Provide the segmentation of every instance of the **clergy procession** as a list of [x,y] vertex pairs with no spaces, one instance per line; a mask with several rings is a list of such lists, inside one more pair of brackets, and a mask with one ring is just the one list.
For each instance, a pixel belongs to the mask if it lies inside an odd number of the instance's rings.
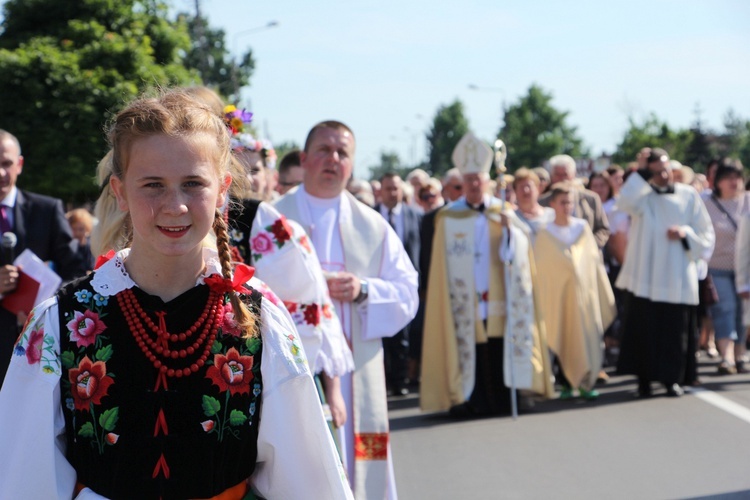
[[[741,164],[728,158],[715,162],[705,179],[686,179],[686,169],[661,149],[645,146],[626,169],[614,164],[582,178],[576,160],[565,154],[553,156],[542,167],[506,172],[507,146],[499,138],[492,146],[469,132],[454,146],[451,169],[438,179],[417,168],[403,178],[393,171],[369,182],[353,178],[357,146],[356,132],[343,122],[325,119],[310,128],[302,148],[278,160],[270,141],[252,136],[252,114],[225,103],[207,87],[169,89],[131,102],[117,116],[107,135],[111,148],[96,168],[101,191],[88,244],[96,264],[75,253],[71,228],[61,223],[54,241],[27,243],[38,254],[56,260],[66,282],[33,310],[1,311],[4,323],[0,401],[0,446],[12,458],[0,466],[0,498],[308,498],[397,499],[397,487],[388,406],[416,396],[421,412],[457,423],[490,417],[526,418],[554,400],[594,404],[611,375],[628,375],[638,384],[634,398],[679,397],[700,383],[697,358],[702,354],[714,357],[716,374],[746,373],[750,283],[750,195],[745,194]],[[23,162],[19,140],[9,131],[0,131],[3,168],[14,174],[5,199],[36,198],[15,187]],[[22,269],[7,261],[0,271],[4,296],[19,288]],[[4,225],[21,233],[26,211],[8,219],[3,209]],[[42,196],[63,222],[61,204]]]

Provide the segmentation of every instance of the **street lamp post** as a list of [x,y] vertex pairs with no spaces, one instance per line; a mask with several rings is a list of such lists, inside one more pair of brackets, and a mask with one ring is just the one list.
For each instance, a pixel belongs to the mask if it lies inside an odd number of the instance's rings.
[[237,60],[237,40],[241,37],[246,35],[255,33],[276,27],[280,24],[277,20],[273,20],[263,25],[247,29],[234,34],[232,41],[232,61],[233,61],[231,78],[232,82],[233,90],[236,99],[239,101],[239,93],[240,91],[239,80],[237,72],[237,68],[239,63]]

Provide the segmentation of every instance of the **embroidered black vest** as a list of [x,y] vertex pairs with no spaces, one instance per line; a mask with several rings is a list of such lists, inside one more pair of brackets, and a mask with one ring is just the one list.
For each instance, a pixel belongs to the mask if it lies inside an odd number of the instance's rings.
[[[115,296],[102,297],[93,290],[90,275],[63,288],[58,295],[60,311],[60,345],[62,362],[61,397],[66,426],[67,458],[77,472],[78,482],[111,499],[156,498],[210,498],[248,478],[253,472],[256,461],[262,383],[260,370],[262,346],[261,338],[242,339],[230,317],[226,315],[204,366],[185,378],[158,377],[159,372],[138,346]],[[154,311],[164,311],[167,331],[175,333],[186,331],[199,318],[209,297],[209,286],[199,285],[167,303],[136,288],[132,289],[140,305],[156,325],[160,323]],[[243,300],[256,314],[260,314],[261,293],[249,290]],[[200,355],[197,351],[183,359],[173,360],[175,368],[184,368],[196,362]],[[193,342],[188,338],[177,350]]]
[[248,245],[254,220],[261,202],[257,200],[246,199],[232,204],[228,214],[228,221],[230,241],[231,245],[236,248],[244,263],[250,264],[253,262],[250,249]]

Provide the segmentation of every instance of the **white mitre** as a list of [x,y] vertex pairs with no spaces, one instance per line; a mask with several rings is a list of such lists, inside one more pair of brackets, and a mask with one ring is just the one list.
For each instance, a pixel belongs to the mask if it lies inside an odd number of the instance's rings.
[[489,173],[493,158],[493,151],[485,142],[477,138],[472,132],[467,132],[461,139],[456,146],[452,154],[452,161],[455,167],[463,174],[470,174]]

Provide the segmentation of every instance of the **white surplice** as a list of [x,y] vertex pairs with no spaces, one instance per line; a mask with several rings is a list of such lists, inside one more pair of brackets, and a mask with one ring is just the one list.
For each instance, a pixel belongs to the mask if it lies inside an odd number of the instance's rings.
[[[622,187],[616,206],[632,216],[624,262],[616,282],[616,287],[629,291],[638,297],[657,302],[698,305],[699,262],[708,258],[713,249],[715,238],[714,230],[704,204],[696,190],[689,186],[677,183],[673,193],[658,194],[638,173],[633,173]],[[672,226],[677,226],[685,231],[685,242],[667,239],[667,230]]]

